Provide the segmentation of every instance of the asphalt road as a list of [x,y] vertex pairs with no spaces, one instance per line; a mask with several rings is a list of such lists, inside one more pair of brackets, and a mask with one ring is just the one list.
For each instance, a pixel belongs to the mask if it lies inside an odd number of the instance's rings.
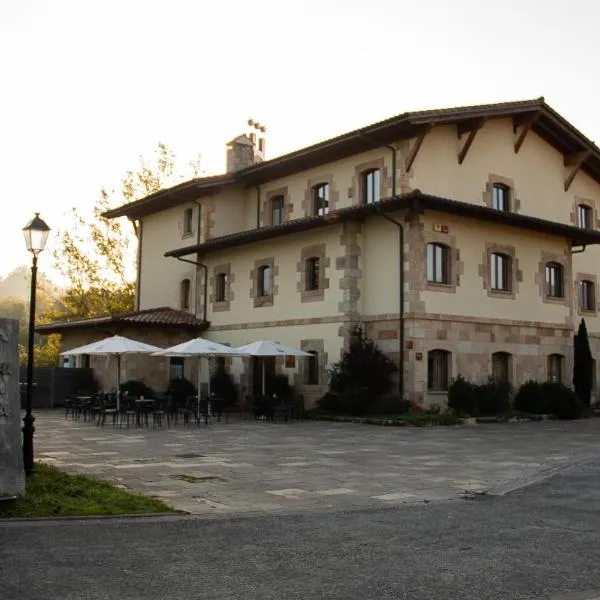
[[221,600],[354,599],[501,600],[536,598],[600,599],[600,571],[600,461],[574,467],[541,482],[502,497],[489,497],[375,510],[316,512],[309,514],[214,519],[191,517],[0,523],[0,596],[2,600],[94,599],[210,599]]

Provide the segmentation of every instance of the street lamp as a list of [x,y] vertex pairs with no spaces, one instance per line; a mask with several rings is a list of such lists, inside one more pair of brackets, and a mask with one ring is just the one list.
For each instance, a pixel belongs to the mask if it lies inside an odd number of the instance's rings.
[[36,299],[37,257],[44,249],[50,230],[47,224],[39,217],[39,213],[35,213],[34,217],[23,229],[27,250],[32,253],[30,300],[27,371],[26,410],[26,414],[23,420],[23,455],[25,472],[28,476],[34,472],[34,454],[33,447],[34,423],[35,419],[32,414],[32,401],[34,350],[35,311]]

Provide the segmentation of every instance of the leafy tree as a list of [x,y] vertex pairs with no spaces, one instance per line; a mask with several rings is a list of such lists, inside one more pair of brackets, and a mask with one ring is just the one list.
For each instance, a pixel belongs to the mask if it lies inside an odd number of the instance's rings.
[[587,329],[584,319],[582,319],[578,328],[578,332],[574,337],[574,358],[573,381],[575,392],[586,408],[589,407],[591,402],[591,395],[593,384],[593,360],[590,348]]
[[140,156],[136,170],[127,170],[118,191],[103,188],[93,210],[92,218],[85,218],[77,207],[72,209],[73,225],[59,232],[60,244],[54,254],[55,266],[68,283],[67,289],[60,301],[54,308],[43,315],[43,320],[52,321],[77,319],[133,310],[135,297],[134,268],[134,255],[137,242],[131,223],[118,219],[107,219],[102,215],[115,205],[135,201],[172,185],[189,176],[195,177],[200,173],[199,160],[191,161],[186,175],[175,175],[175,157],[166,144],[158,143],[152,163]]

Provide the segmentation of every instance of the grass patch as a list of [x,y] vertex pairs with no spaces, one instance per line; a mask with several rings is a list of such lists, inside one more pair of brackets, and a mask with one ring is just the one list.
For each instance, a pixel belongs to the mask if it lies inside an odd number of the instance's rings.
[[176,512],[162,502],[156,499],[127,492],[107,482],[82,475],[70,475],[52,466],[36,463],[36,474],[27,478],[25,495],[17,500],[0,502],[0,518],[20,518],[115,515],[172,512]]
[[305,412],[306,418],[316,420],[347,421],[360,423],[386,425],[409,425],[422,427],[423,426],[456,425],[462,422],[461,418],[451,413],[430,412],[414,413],[405,413],[374,415],[367,415],[358,417],[345,414],[315,409]]
[[188,483],[197,483],[211,481],[225,482],[226,480],[218,476],[199,476],[201,477],[185,474],[176,474],[171,476],[171,478],[184,481]]

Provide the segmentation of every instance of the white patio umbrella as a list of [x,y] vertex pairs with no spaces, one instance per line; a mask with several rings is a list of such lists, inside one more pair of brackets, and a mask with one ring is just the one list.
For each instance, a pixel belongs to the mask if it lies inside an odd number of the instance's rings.
[[[219,356],[228,356],[239,355],[230,347],[199,337],[159,351],[152,354],[152,356],[187,357],[199,357],[200,361],[204,357],[208,358],[209,371],[208,384],[208,392],[210,397],[211,392],[210,371],[210,359]],[[201,372],[199,368],[198,373],[198,395],[200,395]]]
[[[273,341],[262,340],[234,348],[236,355],[259,357],[287,356],[306,357],[312,356],[310,353],[287,346]],[[263,396],[266,392],[266,383],[265,364],[262,360],[262,390]]]
[[116,335],[111,337],[79,347],[61,353],[61,355],[108,355],[117,357],[117,410],[120,410],[120,400],[121,356],[125,354],[146,353],[153,353],[162,349],[161,348],[121,336]]

